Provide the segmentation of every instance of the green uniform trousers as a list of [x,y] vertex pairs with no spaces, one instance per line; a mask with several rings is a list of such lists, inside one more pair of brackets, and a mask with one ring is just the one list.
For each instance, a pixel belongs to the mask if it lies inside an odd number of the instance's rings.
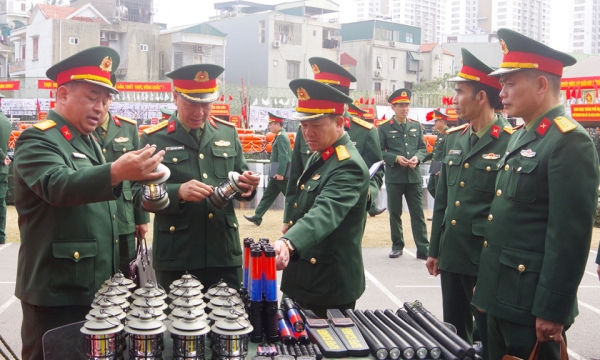
[[21,330],[22,346],[22,360],[41,360],[44,358],[43,351],[42,338],[45,333],[50,330],[59,327],[84,320],[91,307],[90,305],[84,306],[71,305],[69,306],[51,307],[37,306],[21,301],[23,317]]
[[[501,360],[504,355],[512,355],[524,359],[528,359],[534,347],[537,340],[535,326],[529,326],[507,321],[488,314],[488,340],[489,346],[488,350],[489,360]],[[539,348],[540,354],[539,359],[550,360],[560,360],[560,344],[553,341],[541,343]],[[565,333],[568,328],[563,330],[562,335],[566,342],[567,338]]]
[[279,193],[285,194],[288,182],[287,178],[283,180],[270,179],[264,192],[263,196],[258,205],[255,211],[254,218],[262,222],[262,218],[276,199]]
[[403,230],[401,217],[402,215],[402,196],[405,197],[409,210],[414,241],[417,247],[417,255],[428,255],[428,246],[427,233],[423,210],[423,205],[422,186],[420,182],[418,183],[399,184],[395,183],[386,183],[386,187],[388,199],[388,210],[390,214],[390,224],[393,250],[402,250],[404,246]]
[[[477,280],[477,276],[472,276],[445,271],[441,271],[441,285],[443,301],[443,321],[451,324],[456,327],[458,335],[468,343],[473,345],[473,338],[477,335],[482,342],[484,348],[484,352],[487,351],[487,315],[477,310],[471,303],[474,288]],[[477,330],[474,328],[474,318]],[[488,359],[487,355],[482,358]]]
[[6,213],[7,209],[6,206],[6,196],[8,188],[8,174],[0,174],[0,244],[4,244],[6,241],[5,227],[6,225]]
[[135,240],[135,233],[131,233],[129,234],[125,234],[119,235],[119,269],[125,276],[125,277],[129,278],[129,263],[137,257],[135,251],[136,247]]
[[[186,272],[195,277],[203,284],[204,288],[203,292],[207,292],[208,288],[216,284],[222,280],[230,287],[239,291],[243,280],[242,271],[242,267],[235,266],[233,267],[210,267],[199,269],[191,269]],[[169,285],[174,281],[180,279],[185,273],[185,271],[162,271],[156,270],[157,282],[165,289],[169,289]]]
[[427,189],[431,196],[435,199],[436,189],[438,183],[439,177],[439,175],[430,174],[429,180],[427,185]]

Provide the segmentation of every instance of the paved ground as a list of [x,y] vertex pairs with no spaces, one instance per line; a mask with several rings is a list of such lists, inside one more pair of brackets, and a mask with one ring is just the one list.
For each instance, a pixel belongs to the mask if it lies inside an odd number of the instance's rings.
[[[405,249],[404,255],[398,259],[388,259],[389,248],[365,248],[363,252],[367,279],[367,290],[358,303],[357,307],[363,309],[396,309],[405,301],[419,300],[437,316],[441,318],[441,295],[438,278],[431,277],[427,273],[423,261],[414,259],[414,250]],[[587,359],[600,357],[600,334],[598,327],[600,320],[600,287],[594,262],[596,253],[591,251],[586,271],[579,291],[580,313],[575,324],[568,333],[571,359]],[[13,297],[16,273],[16,262],[19,245],[17,242],[0,246],[0,334],[16,352],[20,355],[20,334],[21,312],[20,303]]]

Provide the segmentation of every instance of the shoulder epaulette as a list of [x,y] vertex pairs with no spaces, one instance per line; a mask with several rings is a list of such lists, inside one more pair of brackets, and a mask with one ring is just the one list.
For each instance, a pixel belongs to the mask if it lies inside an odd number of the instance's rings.
[[510,126],[505,126],[504,125],[503,130],[506,132],[512,135],[516,130]]
[[120,115],[115,115],[119,120],[127,122],[133,124],[137,126],[138,125],[137,121]]
[[159,130],[164,128],[168,125],[168,121],[163,121],[159,123],[144,130],[144,133],[147,134],[151,134]]
[[33,127],[43,131],[47,130],[57,125],[56,124],[53,120],[46,120],[41,122],[40,122],[33,125]]
[[571,131],[577,128],[577,125],[567,118],[563,116],[559,116],[554,119],[554,121],[557,126],[562,133],[566,133]]
[[352,121],[357,124],[362,126],[370,130],[370,129],[374,127],[374,125],[368,122],[358,118],[354,117],[352,117]]
[[446,131],[446,134],[449,134],[457,131],[466,129],[466,128],[470,125],[467,123],[465,124],[451,128]]
[[387,119],[379,123],[379,127],[380,126],[390,121],[390,119]]
[[222,120],[213,116],[210,117],[213,119],[213,120],[226,125],[233,127],[235,127],[235,124],[232,123],[224,120]]
[[350,158],[351,157],[345,145],[340,145],[335,148],[335,149],[337,157],[340,162]]

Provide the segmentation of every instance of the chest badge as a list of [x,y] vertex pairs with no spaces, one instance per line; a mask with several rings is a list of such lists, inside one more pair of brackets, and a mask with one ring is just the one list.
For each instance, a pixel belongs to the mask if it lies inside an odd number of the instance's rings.
[[72,153],[74,158],[83,159],[87,159],[87,156],[86,155],[81,153],[74,152]]
[[533,151],[530,149],[526,149],[528,150],[523,150],[520,152],[521,156],[525,157],[530,158],[534,157],[536,154],[537,153]]
[[166,147],[165,150],[167,152],[172,151],[183,150],[186,148],[183,146],[169,146],[171,147]]
[[411,127],[410,132],[415,132],[418,130],[414,128],[412,128]]
[[223,147],[230,146],[231,143],[228,141],[220,140],[215,142],[215,145],[219,147]]
[[460,155],[462,152],[462,150],[450,150],[449,153],[449,155]]
[[312,178],[312,180],[319,180],[321,176],[319,175],[321,174],[315,174]]
[[125,137],[120,137],[113,140],[117,143],[121,143],[129,141],[129,138]]
[[500,154],[488,153],[490,154],[485,154],[481,156],[485,159],[491,160],[495,160],[500,158]]
[[389,131],[389,133],[398,133],[398,131],[396,130],[393,130]]

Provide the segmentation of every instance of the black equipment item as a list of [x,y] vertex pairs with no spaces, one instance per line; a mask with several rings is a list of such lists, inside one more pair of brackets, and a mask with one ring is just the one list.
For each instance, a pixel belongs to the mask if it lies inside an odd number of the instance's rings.
[[391,340],[397,345],[401,353],[402,358],[408,360],[412,359],[415,355],[415,350],[408,341],[399,334],[395,332],[382,321],[370,310],[364,310],[364,315],[381,331]]
[[[406,330],[402,327],[397,324],[384,314],[384,312],[380,310],[375,310],[374,315],[376,316],[384,323],[395,333],[399,335],[409,343],[415,351],[415,357],[418,359],[424,359],[428,356],[429,351],[423,342],[413,336],[410,332]],[[408,327],[408,324],[405,325]],[[401,321],[400,319],[397,320]],[[435,346],[435,344],[432,345]]]
[[387,358],[389,353],[387,349],[377,337],[359,320],[351,309],[346,309],[345,314],[350,318],[351,318],[361,333],[368,345],[370,349],[373,356],[379,360],[383,360]]
[[354,313],[359,320],[369,329],[374,336],[375,336],[381,341],[388,351],[388,355],[391,360],[396,360],[400,358],[401,352],[397,344],[396,344],[366,317],[362,310],[355,310]]
[[327,316],[329,321],[335,332],[348,350],[348,356],[357,357],[364,357],[368,356],[370,350],[368,345],[358,329],[352,320],[344,316],[344,315],[339,309],[327,309]]
[[442,344],[431,334],[406,312],[399,309],[396,314],[404,320],[408,322],[409,321],[405,319],[410,319],[409,324],[429,338],[433,342],[437,343],[439,348],[441,351],[441,358],[448,360],[460,360],[461,358],[453,353]]
[[342,341],[338,337],[328,322],[324,319],[312,319],[308,318],[306,321],[306,327],[310,340],[317,345],[324,357],[331,358],[347,357],[347,350]]

